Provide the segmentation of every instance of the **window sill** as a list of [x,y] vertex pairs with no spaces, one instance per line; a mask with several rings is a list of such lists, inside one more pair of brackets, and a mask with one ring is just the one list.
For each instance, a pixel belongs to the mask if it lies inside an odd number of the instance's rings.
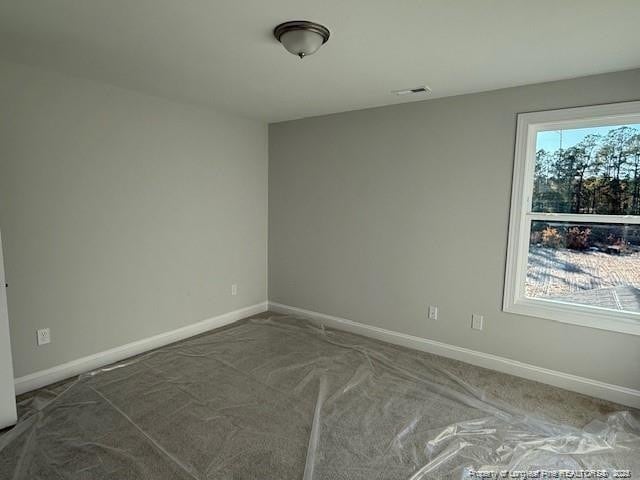
[[583,306],[565,303],[559,301],[525,298],[512,302],[504,302],[503,311],[510,313],[524,315],[551,320],[559,322],[627,334],[640,335],[640,313],[626,312],[594,307]]

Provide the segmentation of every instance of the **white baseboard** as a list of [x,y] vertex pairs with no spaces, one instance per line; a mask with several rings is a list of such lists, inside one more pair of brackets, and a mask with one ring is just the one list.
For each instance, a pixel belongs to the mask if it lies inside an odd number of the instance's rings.
[[600,381],[540,367],[499,356],[389,330],[356,322],[346,319],[279,303],[269,302],[269,311],[302,317],[327,326],[426,352],[435,354],[505,373],[603,399],[636,408],[640,408],[640,390],[633,389]]
[[217,328],[224,326],[249,316],[264,312],[267,308],[267,301],[220,315],[164,333],[130,343],[62,364],[54,367],[29,374],[15,379],[15,390],[18,395],[113,363],[186,338]]

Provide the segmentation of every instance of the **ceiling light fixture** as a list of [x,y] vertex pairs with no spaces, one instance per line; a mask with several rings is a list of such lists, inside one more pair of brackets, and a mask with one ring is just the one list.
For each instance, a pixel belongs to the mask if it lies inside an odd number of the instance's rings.
[[328,41],[330,35],[330,31],[322,25],[308,21],[289,21],[276,26],[273,32],[275,37],[284,47],[289,52],[300,57],[301,59],[316,52],[322,45]]

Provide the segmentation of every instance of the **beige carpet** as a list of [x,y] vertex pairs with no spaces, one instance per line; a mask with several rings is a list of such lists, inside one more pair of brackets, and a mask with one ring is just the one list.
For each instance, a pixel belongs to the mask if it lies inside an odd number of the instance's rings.
[[343,332],[319,329],[300,319],[278,317],[250,319],[167,347],[22,398],[20,424],[0,437],[0,479],[363,479],[473,478],[474,470],[574,469],[630,469],[640,473],[640,426],[636,414],[614,404]]

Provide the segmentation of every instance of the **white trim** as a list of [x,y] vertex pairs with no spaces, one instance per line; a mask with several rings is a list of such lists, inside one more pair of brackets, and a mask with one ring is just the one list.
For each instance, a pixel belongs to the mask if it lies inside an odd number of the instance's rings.
[[640,123],[640,101],[631,101],[609,104],[542,111],[519,114],[527,119],[529,124],[536,124],[540,125],[538,131],[544,131],[564,129],[577,123],[584,127],[598,126],[604,123],[611,125],[623,125],[627,123]]
[[[511,304],[507,312],[535,317],[603,330],[636,335],[640,335],[640,315],[632,312],[618,311],[600,307],[568,303],[557,300],[524,298],[520,298]],[[639,319],[629,318],[636,315]]]
[[269,301],[269,311],[302,317],[333,328],[344,330],[391,343],[438,355],[550,385],[618,403],[640,409],[640,390],[633,389],[567,373],[544,368],[503,357],[389,330],[356,322],[346,319]]
[[15,389],[17,395],[78,375],[151,350],[217,328],[227,325],[252,315],[267,311],[267,301],[233,311],[173,330],[84,357],[44,370],[32,373],[15,379]]
[[7,306],[6,288],[1,234],[0,237],[0,429],[15,424],[17,419],[16,402],[13,381],[13,369],[9,322]]
[[516,140],[507,253],[503,303],[503,310],[510,313],[526,315],[577,325],[640,336],[640,313],[607,309],[526,297],[524,290],[526,278],[531,220],[541,219],[549,221],[572,221],[602,223],[640,224],[640,216],[618,215],[592,215],[554,214],[531,212],[531,201],[534,174],[536,133],[542,131],[602,125],[619,125],[627,123],[640,123],[640,101],[518,114]]
[[551,222],[568,222],[591,223],[621,224],[626,225],[635,225],[640,224],[640,216],[636,215],[607,215],[585,214],[548,213],[544,212],[527,212],[526,214],[529,219],[535,221],[535,220]]

